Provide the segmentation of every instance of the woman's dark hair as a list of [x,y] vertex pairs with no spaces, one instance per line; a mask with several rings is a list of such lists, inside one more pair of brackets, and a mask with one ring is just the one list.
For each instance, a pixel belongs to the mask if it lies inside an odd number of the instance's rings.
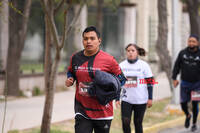
[[147,55],[146,54],[145,50],[142,48],[141,48],[135,44],[134,44],[131,43],[127,45],[125,49],[127,52],[127,49],[131,46],[135,47],[136,51],[137,49],[138,55],[143,56]]
[[84,37],[84,33],[90,32],[93,31],[96,33],[98,38],[100,38],[100,33],[97,29],[97,28],[93,26],[90,26],[86,28],[85,29],[82,34],[82,37]]

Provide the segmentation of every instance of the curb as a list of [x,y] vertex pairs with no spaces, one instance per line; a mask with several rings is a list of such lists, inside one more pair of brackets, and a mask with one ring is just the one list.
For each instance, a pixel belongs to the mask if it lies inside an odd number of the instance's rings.
[[[150,127],[147,127],[143,129],[143,132],[146,133],[157,133],[162,130],[164,129],[176,127],[182,125],[184,126],[185,118],[185,116],[182,116],[179,118],[171,120],[161,123],[156,124]],[[174,113],[183,114],[183,112],[179,110],[175,109],[173,109],[175,110],[171,109],[167,111],[170,113]],[[200,120],[200,114],[197,119]],[[135,131],[131,132],[134,133],[134,132]]]
[[[171,128],[181,125],[183,125],[185,120],[185,116],[180,116],[179,118],[175,119],[160,123],[158,123],[150,127],[147,127],[143,129],[144,133],[156,133],[162,130],[167,128]],[[166,110],[169,114],[174,115],[172,114],[177,114],[181,115],[181,114],[185,115],[184,114],[180,108],[179,106],[175,105],[176,106],[172,105],[169,104],[166,108]]]
[[178,119],[172,120],[165,122],[156,124],[150,127],[144,128],[144,133],[157,133],[157,132],[162,130],[163,129],[175,127],[181,125],[183,125],[185,120],[185,116],[183,116],[179,118]]

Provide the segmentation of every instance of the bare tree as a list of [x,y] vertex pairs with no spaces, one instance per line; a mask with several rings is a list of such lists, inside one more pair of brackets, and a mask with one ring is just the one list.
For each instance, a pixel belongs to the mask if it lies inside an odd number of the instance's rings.
[[19,75],[21,55],[22,51],[24,47],[24,44],[27,32],[27,28],[29,16],[32,0],[21,1],[17,0],[12,0],[12,4],[10,1],[9,6],[10,6],[9,17],[9,44],[7,62],[6,68],[7,67],[6,71],[7,75],[7,85],[8,95],[19,95]]
[[158,16],[159,20],[158,29],[158,37],[156,45],[156,50],[159,57],[160,62],[161,66],[161,67],[165,72],[167,76],[168,80],[170,84],[171,92],[173,87],[172,88],[171,73],[171,56],[169,55],[169,51],[167,47],[168,34],[168,30],[167,15],[167,0],[158,0],[158,6],[157,4],[158,10]]
[[[77,19],[85,2],[85,1],[82,2],[79,10],[77,14],[76,14],[71,22],[71,24],[67,26],[66,22],[67,18],[67,13],[70,7],[72,6],[73,2],[72,0],[64,0],[60,1],[60,3],[56,5],[54,0],[41,0],[41,4],[43,8],[43,10],[45,14],[45,25],[46,29],[45,42],[46,49],[45,50],[45,88],[46,92],[45,103],[43,114],[41,129],[41,133],[50,133],[50,129],[51,123],[53,104],[54,98],[54,93],[56,81],[58,66],[60,61],[60,57],[61,51],[64,46],[67,36],[71,30]],[[61,37],[59,36],[57,28],[55,22],[55,16],[57,13],[65,4],[64,13],[64,28]],[[51,52],[50,52],[54,47],[55,49],[55,56],[52,61],[51,59]]]
[[185,1],[187,5],[187,9],[189,14],[190,20],[191,34],[196,34],[200,36],[200,13],[199,15],[200,1],[198,0],[185,0]]

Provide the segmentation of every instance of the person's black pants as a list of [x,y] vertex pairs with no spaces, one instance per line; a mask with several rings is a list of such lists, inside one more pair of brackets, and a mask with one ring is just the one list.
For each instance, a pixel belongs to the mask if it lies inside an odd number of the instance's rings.
[[[193,119],[193,124],[196,124],[199,110],[198,107],[198,101],[192,101],[192,105]],[[186,116],[186,118],[189,114],[188,106],[188,102],[182,102],[181,105],[181,107]]]
[[121,106],[121,114],[122,122],[123,132],[126,133],[131,133],[131,129],[130,125],[132,114],[133,111],[134,113],[134,119],[135,133],[143,133],[143,128],[142,124],[146,108],[146,104],[130,104],[126,102],[122,101]]
[[111,122],[113,120],[95,120],[87,119],[81,115],[76,115],[75,120],[75,133],[92,133],[94,129],[94,132],[96,133],[109,133]]

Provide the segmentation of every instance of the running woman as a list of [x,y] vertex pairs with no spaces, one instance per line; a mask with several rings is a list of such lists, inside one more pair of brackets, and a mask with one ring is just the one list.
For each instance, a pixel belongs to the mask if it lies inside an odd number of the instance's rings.
[[154,83],[153,76],[152,72],[149,65],[144,61],[138,58],[139,54],[141,56],[145,56],[145,51],[144,49],[139,47],[135,44],[130,44],[125,48],[126,52],[127,59],[120,63],[120,66],[124,74],[128,80],[124,86],[123,87],[121,99],[122,100],[121,105],[121,112],[122,122],[123,132],[126,133],[131,133],[131,129],[130,125],[132,114],[133,111],[134,113],[134,119],[135,133],[143,133],[143,127],[142,125],[144,116],[146,109],[146,107],[150,107],[152,106],[153,90],[153,86],[152,84]]

